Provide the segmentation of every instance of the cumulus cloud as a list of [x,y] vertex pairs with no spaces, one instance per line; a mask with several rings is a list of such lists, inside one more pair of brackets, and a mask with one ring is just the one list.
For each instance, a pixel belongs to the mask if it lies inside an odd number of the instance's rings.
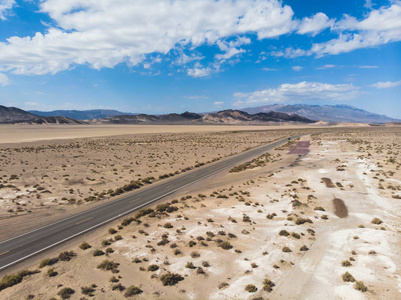
[[262,70],[267,71],[277,71],[277,69],[271,68],[262,68]]
[[367,16],[363,20],[358,20],[354,17],[347,15],[342,19],[331,25],[333,32],[338,32],[339,37],[326,42],[316,43],[308,50],[288,48],[283,51],[276,51],[271,54],[275,56],[283,56],[288,58],[292,58],[300,56],[306,56],[315,55],[319,57],[326,55],[334,55],[353,51],[358,49],[372,47],[394,42],[401,41],[401,1],[395,0],[391,6],[384,6],[376,10],[371,10]]
[[225,102],[217,101],[213,103],[215,104],[214,105],[218,106],[222,106],[224,103]]
[[[273,38],[294,31],[293,9],[277,0],[250,0],[236,1],[226,0],[222,1],[208,0],[197,1],[179,0],[166,1],[162,0],[139,0],[135,1],[125,0],[43,0],[40,5],[41,12],[48,14],[55,24],[45,33],[37,33],[31,37],[11,37],[4,43],[0,43],[0,71],[7,71],[19,74],[40,74],[55,73],[73,68],[77,65],[87,65],[96,69],[111,68],[118,64],[123,63],[133,66],[143,62],[150,53],[168,54],[172,49],[188,47],[193,49],[201,45],[225,45],[228,50],[217,59],[226,59],[244,51],[223,42],[227,38],[249,34],[255,34],[258,39]],[[187,74],[197,77],[205,76],[211,71],[207,68],[192,68]]]
[[15,4],[15,0],[0,0],[0,19],[5,21],[7,13],[9,12],[14,5]]
[[302,102],[318,100],[331,100],[335,101],[352,99],[360,94],[358,88],[351,84],[336,84],[336,85],[324,83],[304,81],[296,84],[283,84],[278,87],[279,88],[262,90],[248,93],[235,93],[234,95],[238,100],[237,105],[259,103]]
[[291,68],[295,71],[301,71],[303,68],[304,67],[298,66],[294,66]]
[[7,76],[8,75],[6,75],[2,73],[0,73],[0,85],[4,86],[9,84],[9,80]]
[[334,25],[335,21],[336,20],[330,19],[323,13],[319,12],[310,18],[307,17],[303,18],[299,25],[299,27],[297,31],[297,33],[302,34],[310,34],[314,36],[319,33],[325,29]]
[[396,87],[401,85],[401,80],[393,82],[390,81],[384,82],[378,82],[370,86],[375,87],[379,89],[390,88]]
[[187,75],[188,75],[195,78],[203,77],[207,77],[211,75],[213,73],[215,73],[219,71],[220,65],[214,65],[213,67],[207,66],[209,67],[204,67],[199,63],[197,62],[193,68],[189,68],[187,71]]

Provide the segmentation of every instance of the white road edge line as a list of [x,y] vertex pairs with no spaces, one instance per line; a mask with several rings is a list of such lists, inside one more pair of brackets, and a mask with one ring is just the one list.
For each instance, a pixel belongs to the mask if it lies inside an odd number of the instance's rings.
[[[238,164],[240,162],[236,162],[216,171],[202,177],[196,180],[186,184],[178,188],[160,196],[145,203],[140,205],[137,207],[127,211],[119,215],[102,222],[82,231],[64,239],[46,247],[32,253],[26,256],[21,258],[1,267],[0,266],[0,271],[10,266],[28,258],[62,243],[73,238],[93,229],[98,227],[111,221],[121,217],[122,216],[129,214],[129,213],[158,200],[179,190],[187,186],[197,182],[205,178],[213,175],[234,165]],[[56,224],[58,222],[45,226],[40,229]],[[287,140],[288,139],[283,140],[274,142],[272,144]],[[21,235],[22,236],[28,234],[28,233]],[[11,240],[17,238],[17,237],[10,239]],[[63,220],[71,218],[71,217],[68,218]],[[37,230],[31,231],[33,232]]]

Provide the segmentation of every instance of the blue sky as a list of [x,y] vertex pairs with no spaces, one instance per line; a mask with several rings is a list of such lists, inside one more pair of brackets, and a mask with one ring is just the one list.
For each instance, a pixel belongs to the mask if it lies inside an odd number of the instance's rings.
[[152,0],[44,0],[40,1],[22,0],[0,0],[0,104],[35,110],[108,108],[129,112],[161,113],[190,111],[201,112],[281,103],[288,104],[346,104],[401,119],[401,0],[388,1],[266,0],[190,0]]

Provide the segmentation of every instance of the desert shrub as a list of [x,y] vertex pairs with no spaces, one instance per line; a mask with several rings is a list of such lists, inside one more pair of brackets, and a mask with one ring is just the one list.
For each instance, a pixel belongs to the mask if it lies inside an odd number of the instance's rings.
[[160,278],[164,286],[172,286],[179,282],[180,281],[184,280],[184,277],[179,274],[175,273],[169,273],[162,275]]
[[114,250],[110,247],[108,248],[104,251],[108,254],[114,253]]
[[47,259],[43,259],[39,265],[39,268],[42,268],[46,266],[52,265],[58,262],[58,258],[51,258],[53,259],[45,258]]
[[218,243],[218,246],[225,250],[228,250],[233,248],[233,246],[229,243],[231,242],[225,241]]
[[107,246],[111,244],[110,238],[109,240],[102,240],[101,245],[103,246]]
[[259,266],[257,264],[253,262],[252,264],[251,262],[251,266],[252,268],[256,268]]
[[80,249],[85,250],[91,248],[91,245],[86,242],[83,242],[79,247]]
[[271,292],[272,291],[274,286],[275,286],[274,282],[272,282],[269,278],[265,278],[263,282],[263,290],[269,292]]
[[297,239],[300,239],[300,235],[297,233],[294,232],[290,235],[293,237]]
[[202,261],[202,266],[205,267],[209,267],[210,266],[209,262],[205,261]]
[[247,286],[246,284],[245,290],[249,292],[250,293],[254,293],[258,290],[256,286],[252,284],[248,284]]
[[175,249],[174,251],[174,255],[178,255],[182,253],[181,252],[179,249]]
[[133,286],[129,286],[124,294],[125,297],[129,297],[140,294],[143,292],[140,288],[137,287],[132,285]]
[[321,219],[326,220],[328,219],[328,215],[323,215],[322,214]]
[[55,269],[48,269],[47,273],[46,273],[48,277],[53,277],[57,275],[58,273],[53,270]]
[[251,222],[251,220],[249,216],[245,215],[243,215],[243,220],[241,221],[246,222]]
[[81,292],[82,294],[92,296],[94,291],[96,290],[93,287],[89,286],[85,287],[81,287]]
[[371,223],[377,225],[379,225],[383,223],[383,221],[382,220],[378,218],[373,218],[375,219],[372,219]]
[[153,265],[149,265],[148,270],[149,271],[153,272],[158,270],[159,268],[159,266],[154,264]]
[[97,249],[93,252],[93,256],[100,256],[106,254],[101,250]]
[[342,274],[342,278],[344,282],[354,282],[355,280],[355,278],[348,272],[344,272],[346,273]]
[[152,213],[153,211],[154,213],[154,210],[150,208],[146,209],[143,209],[137,212],[135,216],[135,219],[138,219],[146,215],[148,215]]
[[113,276],[109,279],[111,280],[109,281],[114,283],[119,281],[119,279],[118,279],[114,276]]
[[357,290],[362,292],[366,292],[368,290],[366,286],[364,285],[363,281],[356,281],[354,287]]
[[173,225],[170,223],[166,223],[165,225],[164,223],[164,228],[171,229],[169,228],[173,228]]
[[292,250],[288,247],[283,247],[282,250],[282,252],[292,252]]
[[121,225],[123,226],[127,226],[132,223],[135,219],[136,218],[131,217],[129,218],[127,218],[122,221]]
[[58,259],[61,261],[70,261],[73,257],[77,256],[75,255],[77,254],[72,251],[64,251],[59,254]]
[[115,241],[122,240],[123,239],[121,235],[115,235],[114,238]]
[[324,208],[319,206],[320,207],[315,207],[314,210],[325,211],[325,209]]
[[7,275],[7,274],[3,276],[1,281],[0,282],[0,291],[1,291],[6,288],[9,287],[13,286],[19,283],[23,280],[23,278],[29,275],[34,274],[40,272],[37,270],[32,271],[28,270],[23,270],[15,274]]
[[350,267],[352,265],[350,261],[346,260],[342,261],[341,265],[344,267]]
[[110,270],[114,272],[118,270],[117,269],[119,265],[119,263],[116,263],[112,261],[106,260],[105,260],[96,267],[99,269],[106,270]]
[[307,251],[310,249],[305,245],[303,245],[300,249],[300,251]]
[[268,219],[272,219],[276,216],[278,215],[275,213],[271,213],[273,214],[269,214],[265,217]]
[[194,251],[193,252],[192,251],[190,255],[193,259],[194,258],[200,257],[200,256],[199,252],[195,251]]
[[191,242],[190,240],[188,244],[190,248],[191,247],[192,247],[196,245],[197,243],[196,242],[191,240]]
[[75,292],[72,288],[64,287],[66,288],[62,288],[57,294],[63,299],[68,299],[72,296],[71,295],[75,293]]
[[117,230],[113,229],[115,228],[110,228],[108,231],[109,234],[113,234],[117,233]]
[[281,230],[279,233],[280,236],[289,236],[290,234],[285,230]]
[[186,262],[188,263],[184,266],[187,268],[191,269],[195,269],[196,268],[192,262]]
[[122,291],[126,289],[127,288],[120,283],[117,284],[113,285],[112,288],[113,291],[118,290],[118,291]]
[[313,223],[312,220],[311,220],[308,218],[297,218],[295,222],[296,225],[301,225],[305,223]]

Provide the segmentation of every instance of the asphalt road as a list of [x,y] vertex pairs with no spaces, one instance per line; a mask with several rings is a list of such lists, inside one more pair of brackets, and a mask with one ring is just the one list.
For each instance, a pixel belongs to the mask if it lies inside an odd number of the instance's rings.
[[117,200],[88,210],[30,232],[18,236],[4,241],[0,242],[0,271],[21,261],[62,243],[75,237],[141,208],[198,181],[243,162],[251,159],[288,142],[288,140],[303,136],[297,135],[280,140],[270,144],[247,151],[217,162],[171,178],[171,179],[157,183],[150,187],[142,190],[141,189]]

